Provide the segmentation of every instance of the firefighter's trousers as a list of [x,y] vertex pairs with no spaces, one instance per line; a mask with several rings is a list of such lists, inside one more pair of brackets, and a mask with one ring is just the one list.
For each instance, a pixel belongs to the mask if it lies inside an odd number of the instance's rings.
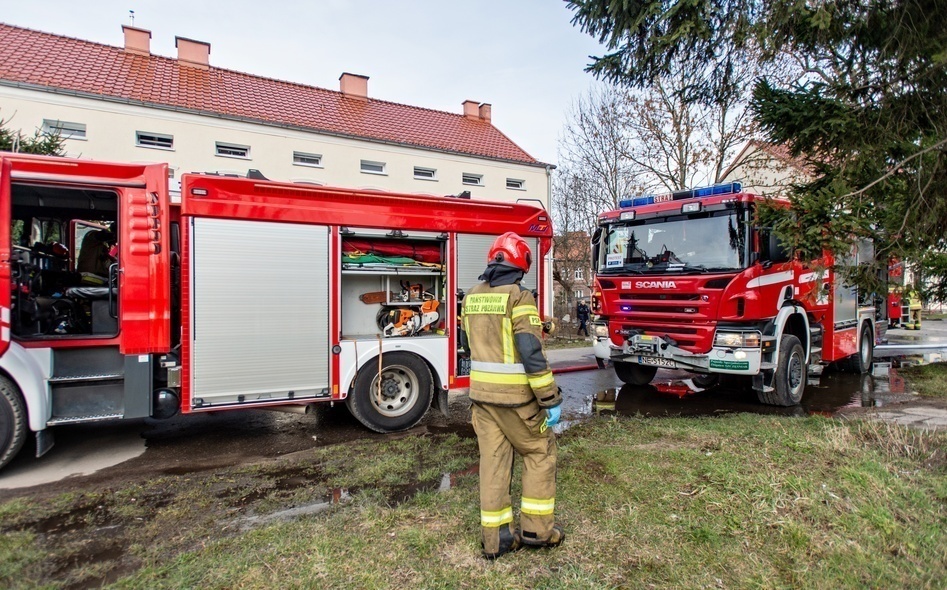
[[480,454],[480,484],[481,522],[484,552],[497,552],[501,527],[511,530],[513,519],[511,491],[514,450],[523,457],[522,495],[520,511],[520,522],[524,538],[540,541],[549,540],[554,522],[557,446],[552,428],[544,428],[546,413],[535,401],[525,406],[510,408],[474,403],[472,407],[472,423],[477,434]]

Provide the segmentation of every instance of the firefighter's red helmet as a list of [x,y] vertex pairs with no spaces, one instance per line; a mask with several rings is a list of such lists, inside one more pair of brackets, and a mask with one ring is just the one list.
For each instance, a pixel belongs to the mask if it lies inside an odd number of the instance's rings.
[[493,263],[497,263],[517,268],[521,270],[525,273],[529,271],[532,261],[531,252],[526,241],[514,232],[507,232],[496,239],[488,254],[488,264]]

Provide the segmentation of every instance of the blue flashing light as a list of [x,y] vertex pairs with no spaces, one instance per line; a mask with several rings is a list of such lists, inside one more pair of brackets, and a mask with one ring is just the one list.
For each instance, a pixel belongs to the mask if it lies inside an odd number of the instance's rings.
[[619,203],[619,208],[628,208],[657,203],[731,194],[736,194],[742,192],[742,182],[731,182],[711,186],[679,191],[660,195],[647,195],[631,198],[622,199]]

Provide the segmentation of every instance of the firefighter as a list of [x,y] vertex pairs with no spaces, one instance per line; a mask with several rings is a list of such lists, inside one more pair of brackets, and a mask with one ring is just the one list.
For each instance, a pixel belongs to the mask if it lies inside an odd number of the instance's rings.
[[[487,268],[479,278],[483,282],[471,289],[464,298],[462,317],[464,333],[471,356],[470,395],[472,402],[472,423],[477,435],[480,454],[480,490],[482,549],[484,557],[493,559],[519,548],[521,544],[534,547],[556,547],[565,539],[564,531],[554,520],[557,447],[552,428],[559,420],[561,395],[547,362],[541,339],[542,325],[534,295],[519,284],[531,266],[531,254],[527,243],[515,233],[508,232],[496,239],[489,252]],[[514,529],[511,485],[514,451],[523,457],[522,495],[520,507],[520,529]]]

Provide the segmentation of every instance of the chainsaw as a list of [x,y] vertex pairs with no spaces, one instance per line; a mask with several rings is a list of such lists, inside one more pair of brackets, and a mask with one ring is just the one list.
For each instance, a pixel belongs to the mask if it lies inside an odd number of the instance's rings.
[[383,306],[376,316],[377,325],[385,337],[404,336],[414,336],[423,331],[430,331],[432,326],[436,324],[441,318],[437,309],[439,302],[429,293],[424,291],[423,296],[424,300],[417,306]]

